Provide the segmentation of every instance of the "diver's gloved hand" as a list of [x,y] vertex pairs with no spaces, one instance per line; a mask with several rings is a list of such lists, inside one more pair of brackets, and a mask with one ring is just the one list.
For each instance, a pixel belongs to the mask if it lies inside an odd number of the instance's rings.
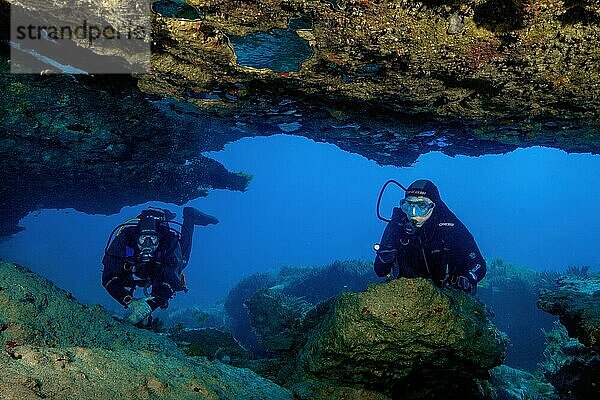
[[124,319],[125,321],[134,325],[138,323],[148,317],[152,312],[151,308],[147,301],[153,299],[153,297],[144,297],[146,298],[134,299],[130,302],[128,306],[128,312]]
[[466,276],[459,276],[457,279],[456,283],[456,287],[460,289],[470,293],[473,289],[473,285]]
[[386,264],[393,263],[396,257],[397,253],[397,249],[384,249],[380,248],[376,253],[378,258],[381,262]]
[[184,207],[183,211],[183,215],[184,219],[191,219],[195,225],[206,226],[210,224],[215,224],[220,223],[218,219],[210,215],[203,213],[196,209],[192,207]]

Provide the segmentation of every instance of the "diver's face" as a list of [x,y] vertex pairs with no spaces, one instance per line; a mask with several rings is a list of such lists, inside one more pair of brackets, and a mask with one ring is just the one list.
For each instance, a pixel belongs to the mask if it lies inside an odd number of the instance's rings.
[[137,243],[139,251],[139,258],[141,262],[148,262],[153,259],[159,243],[159,239],[157,235],[150,234],[146,235],[143,234],[138,237]]
[[422,226],[431,216],[435,205],[429,198],[422,196],[409,196],[404,199],[400,203],[402,211],[406,214],[410,222],[417,228]]

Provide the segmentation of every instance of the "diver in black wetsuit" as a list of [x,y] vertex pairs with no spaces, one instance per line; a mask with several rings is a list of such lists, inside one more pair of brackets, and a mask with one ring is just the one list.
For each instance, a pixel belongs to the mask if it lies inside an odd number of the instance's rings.
[[[168,308],[168,300],[178,291],[187,291],[183,270],[186,266],[191,252],[192,238],[195,225],[217,224],[219,220],[190,207],[185,207],[183,211],[183,225],[171,220],[176,216],[171,211],[155,208],[146,209],[136,218],[116,227],[111,234],[102,262],[104,266],[102,277],[102,284],[110,295],[128,309],[127,321],[135,325],[148,317],[157,307]],[[132,298],[137,286],[143,287],[146,298]],[[181,226],[181,233],[169,226],[174,223]],[[118,229],[117,235],[111,243],[112,236]]]
[[479,250],[472,235],[459,219],[453,214],[441,199],[437,187],[429,180],[417,180],[406,189],[405,198],[400,202],[401,208],[394,208],[392,217],[383,234],[380,244],[375,245],[376,255],[374,265],[374,270],[378,276],[383,277],[390,275],[394,277],[420,277],[431,278],[438,287],[452,286],[473,294],[477,284],[486,274],[486,263]]

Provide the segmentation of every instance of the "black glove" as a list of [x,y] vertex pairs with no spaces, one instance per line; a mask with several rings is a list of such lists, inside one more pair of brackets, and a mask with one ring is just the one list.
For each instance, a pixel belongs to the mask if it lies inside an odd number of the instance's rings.
[[397,250],[395,249],[381,249],[377,250],[377,256],[382,263],[388,264],[394,262],[395,259],[397,254]]
[[473,289],[473,285],[467,277],[463,276],[458,276],[457,280],[456,281],[456,287],[460,289],[470,293]]

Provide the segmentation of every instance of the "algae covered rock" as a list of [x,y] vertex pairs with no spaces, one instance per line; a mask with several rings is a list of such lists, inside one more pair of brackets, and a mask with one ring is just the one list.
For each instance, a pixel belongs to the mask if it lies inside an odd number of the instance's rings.
[[164,337],[140,330],[117,321],[100,306],[91,307],[77,302],[71,294],[55,286],[51,282],[21,266],[0,261],[0,320],[4,322],[0,338],[21,345],[57,347],[76,346],[111,349],[148,350],[152,351],[160,349],[165,352],[178,353],[176,346],[169,340]]
[[161,353],[121,350],[117,351],[95,348],[74,347],[65,349],[20,346],[0,354],[0,362],[3,367],[0,371],[0,398],[20,400],[45,398],[60,399],[199,399],[291,399],[289,392],[245,369],[234,368],[218,362],[210,362],[205,359],[198,359],[174,357]]
[[[442,393],[480,395],[476,382],[476,378],[487,378],[488,370],[500,364],[504,357],[506,338],[488,320],[484,306],[473,297],[454,290],[441,291],[425,279],[401,279],[366,287],[371,278],[362,274],[363,269],[349,263],[310,269],[286,269],[269,281],[278,285],[257,290],[245,303],[254,332],[267,351],[272,364],[279,367],[265,375],[291,389],[298,399],[384,399],[401,395],[405,398],[428,398]],[[298,288],[312,286],[305,297]],[[363,292],[353,286],[360,280]]]
[[567,328],[570,336],[578,339],[586,346],[596,352],[600,352],[600,275],[579,276],[570,275],[559,279],[559,286],[557,290],[546,290],[541,293],[538,305],[542,309],[551,314],[558,315],[562,324]]
[[[546,290],[541,293],[538,305],[544,310],[560,317],[560,321],[564,328],[554,330],[548,334],[548,346],[545,352],[546,361],[543,365],[544,375],[556,389],[562,399],[594,399],[600,397],[600,386],[598,378],[600,374],[600,357],[598,353],[600,346],[600,275],[587,275],[587,269],[582,269],[579,274],[567,275],[558,280],[559,287],[555,290]],[[576,338],[580,342],[567,338],[567,334],[572,338]]]
[[255,293],[250,300],[246,303],[250,314],[251,323],[262,343],[268,350],[279,352],[292,349],[297,342],[302,332],[302,321],[306,313],[313,307],[301,298],[284,295],[279,287],[274,289],[262,289]]
[[[286,328],[309,308],[344,291],[355,291],[364,290],[368,284],[379,279],[373,274],[372,263],[356,260],[336,261],[328,265],[317,267],[286,267],[281,269],[278,274],[268,273],[254,274],[242,280],[229,292],[225,305],[225,310],[230,320],[230,324],[235,336],[239,340],[250,350],[262,356],[267,349],[278,351],[282,349],[274,343],[280,340],[290,341],[295,332]],[[250,301],[262,289],[271,289],[262,293],[252,301]],[[260,341],[256,336],[257,331],[262,336]],[[282,346],[291,348],[291,342]],[[266,345],[265,340],[272,342]],[[269,330],[275,334],[270,336]],[[279,328],[272,328],[275,324]],[[279,317],[275,318],[278,312]]]
[[538,377],[528,372],[510,367],[505,365],[502,365],[495,368],[490,371],[491,376],[486,389],[486,394],[485,398],[491,400],[515,400],[543,398],[549,400],[557,400],[558,396],[556,395],[552,386],[546,382],[544,382]]
[[440,291],[425,279],[398,279],[387,283],[371,286],[363,293],[342,293],[332,306],[320,328],[316,329],[299,355],[299,371],[304,379],[314,379],[349,386],[358,386],[396,395],[403,392],[409,398],[429,398],[433,395],[476,392],[474,379],[487,378],[489,369],[501,364],[505,354],[506,338],[488,320],[483,305],[470,296],[455,290]]
[[0,345],[3,349],[0,353],[0,398],[25,400],[42,398],[63,399],[193,399],[292,399],[291,393],[249,370],[236,368],[217,362],[210,362],[206,358],[188,357],[166,336],[134,328],[114,319],[100,307],[89,307],[78,303],[67,293],[23,267],[0,261]]

